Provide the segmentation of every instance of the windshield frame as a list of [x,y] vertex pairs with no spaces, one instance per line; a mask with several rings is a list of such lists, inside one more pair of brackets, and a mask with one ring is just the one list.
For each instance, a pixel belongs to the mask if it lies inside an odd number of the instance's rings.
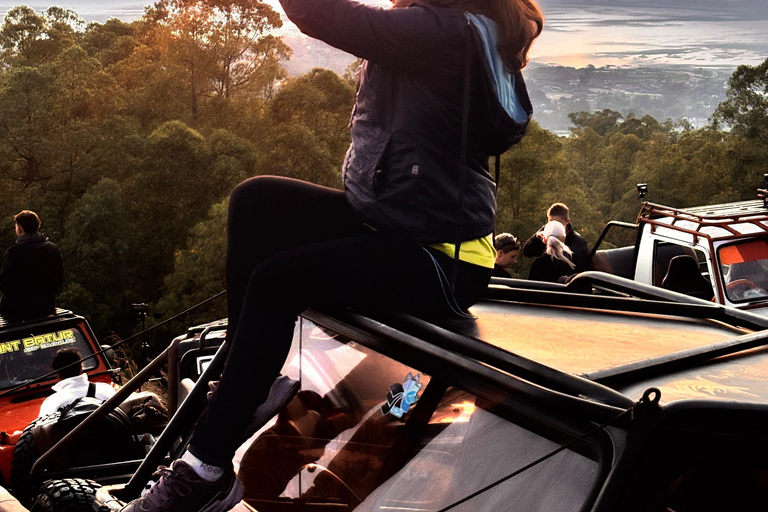
[[[768,302],[768,237],[751,237],[730,241],[719,245],[716,249],[717,265],[720,276],[720,281],[725,299],[730,303],[739,305],[756,304]],[[738,279],[748,281],[755,284],[766,293],[763,295],[738,297],[727,288],[737,281],[728,277],[731,270],[730,266],[736,263],[751,263],[753,262],[765,262],[759,266],[762,266],[765,272],[765,279],[758,283],[751,279]],[[723,251],[741,245],[753,244],[753,243],[761,242],[765,244],[766,257],[759,259],[751,259],[738,262],[728,263],[724,263]],[[759,287],[762,283],[766,287]]]
[[[0,369],[9,372],[7,378],[0,374],[0,391],[7,390],[26,385],[30,387],[49,386],[59,378],[54,374],[47,378],[38,380],[54,370],[50,365],[53,357],[58,349],[73,346],[77,348],[83,357],[83,373],[92,373],[100,369],[102,361],[101,357],[88,357],[94,355],[94,338],[87,323],[74,315],[70,318],[60,318],[15,325],[11,328],[0,330]],[[13,363],[18,364],[22,357],[29,357],[28,362],[35,362],[37,371],[19,378],[13,378],[17,373]]]

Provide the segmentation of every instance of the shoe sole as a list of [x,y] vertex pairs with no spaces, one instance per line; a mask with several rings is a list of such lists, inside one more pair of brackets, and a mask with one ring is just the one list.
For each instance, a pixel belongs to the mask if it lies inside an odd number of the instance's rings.
[[207,507],[200,510],[199,512],[227,512],[238,504],[241,500],[244,493],[244,489],[239,479],[235,478],[234,484],[226,497],[219,501],[213,503]]

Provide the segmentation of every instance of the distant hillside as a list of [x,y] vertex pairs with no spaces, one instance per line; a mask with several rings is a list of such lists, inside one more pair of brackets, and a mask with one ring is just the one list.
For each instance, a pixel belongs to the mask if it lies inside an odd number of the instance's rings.
[[608,108],[622,113],[625,117],[631,114],[638,117],[648,114],[660,121],[686,119],[695,129],[708,124],[708,119],[725,96],[730,72],[707,69],[677,68],[662,69],[654,68],[621,68],[609,67],[597,68],[590,66],[583,68],[533,65],[524,72],[535,111],[533,116],[546,129],[559,133],[566,132],[570,126],[569,113],[581,111],[593,112]]
[[[533,63],[524,72],[535,111],[534,117],[544,128],[557,133],[567,133],[570,126],[568,113],[580,111],[596,111],[608,108],[620,112],[625,116],[632,114],[639,117],[648,114],[661,121],[669,118],[675,121],[685,118],[695,127],[704,126],[719,103],[725,99],[726,84],[731,72],[724,71],[684,68],[659,69],[653,68],[635,68],[595,67],[579,68],[537,65]],[[297,76],[317,67],[329,69],[341,75],[356,58],[297,32],[283,38],[294,50],[293,58],[283,63],[291,76]]]
[[292,30],[283,35],[283,41],[292,48],[293,54],[290,60],[282,62],[290,76],[297,76],[307,72],[316,67],[329,69],[340,75],[344,73],[347,67],[357,59],[355,57],[332,47],[316,39],[310,38],[302,34],[297,30]]

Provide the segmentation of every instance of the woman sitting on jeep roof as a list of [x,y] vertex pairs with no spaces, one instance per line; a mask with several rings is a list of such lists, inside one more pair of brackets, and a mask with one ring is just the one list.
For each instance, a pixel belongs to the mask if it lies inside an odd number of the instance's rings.
[[126,512],[227,510],[238,502],[243,492],[230,462],[256,409],[265,399],[287,356],[297,315],[308,307],[349,305],[403,309],[412,312],[462,315],[480,296],[488,285],[495,260],[492,236],[495,218],[495,186],[488,170],[488,157],[505,151],[522,137],[532,111],[521,74],[531,43],[540,34],[544,20],[534,0],[398,0],[394,9],[384,9],[346,0],[280,0],[288,16],[304,33],[363,58],[351,127],[352,142],[343,165],[344,192],[284,178],[260,177],[244,182],[233,191],[229,207],[227,273],[230,353],[220,382],[194,432],[187,452],[169,468],[160,468],[159,479],[145,496],[127,505]]

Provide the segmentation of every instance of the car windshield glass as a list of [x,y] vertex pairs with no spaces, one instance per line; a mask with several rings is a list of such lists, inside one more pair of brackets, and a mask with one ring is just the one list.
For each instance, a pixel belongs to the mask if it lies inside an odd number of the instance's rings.
[[[52,361],[58,349],[68,347],[76,347],[84,356],[93,353],[84,338],[83,333],[75,326],[62,329],[57,329],[53,326],[48,325],[44,330],[14,331],[0,335],[0,389],[5,389],[29,382],[52,371]],[[83,366],[86,371],[96,367],[97,363],[94,359],[84,361]],[[58,379],[53,375],[52,380]]]
[[727,299],[733,302],[737,303],[768,299],[768,241],[764,239],[739,242],[722,247],[718,250],[720,267],[724,282]]
[[498,485],[491,485],[555,450],[574,437],[543,425],[536,420],[446,382],[436,381],[419,369],[402,364],[372,350],[318,329],[305,330],[309,322],[303,319],[302,348],[282,371],[301,381],[302,390],[274,422],[255,435],[240,461],[239,475],[245,486],[245,500],[257,510],[282,510],[278,504],[291,510],[350,510],[367,511],[390,510],[441,510],[488,486],[492,487],[451,510],[480,511],[513,510],[552,512],[579,510],[588,501],[600,475],[599,449],[588,443],[579,443],[578,448],[564,450]]

